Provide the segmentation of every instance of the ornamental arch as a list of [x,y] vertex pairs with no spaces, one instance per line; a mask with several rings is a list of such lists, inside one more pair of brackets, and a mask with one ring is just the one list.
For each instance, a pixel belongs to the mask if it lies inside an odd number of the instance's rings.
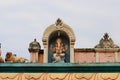
[[52,62],[51,58],[52,58],[56,55],[51,55],[49,54],[53,54],[49,52],[53,52],[51,50],[52,48],[54,53],[54,50],[57,49],[53,47],[55,47],[55,42],[57,39],[61,39],[63,51],[64,55],[65,53],[64,59],[65,57],[64,61],[65,60],[64,62],[69,62],[74,63],[74,50],[75,36],[73,31],[70,27],[70,26],[67,25],[62,22],[62,20],[58,19],[57,19],[56,23],[49,26],[44,32],[42,40],[43,41],[44,49],[44,63]]

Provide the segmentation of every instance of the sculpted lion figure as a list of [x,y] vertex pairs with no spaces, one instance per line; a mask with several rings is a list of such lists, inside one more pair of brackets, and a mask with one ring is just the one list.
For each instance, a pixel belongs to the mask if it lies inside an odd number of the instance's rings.
[[26,59],[24,58],[19,58],[15,55],[17,54],[12,54],[12,52],[7,52],[6,54],[5,61],[7,62],[11,62],[16,63],[14,62],[19,63],[24,63],[29,60]]
[[1,52],[0,54],[0,63],[4,63],[4,61],[1,55]]

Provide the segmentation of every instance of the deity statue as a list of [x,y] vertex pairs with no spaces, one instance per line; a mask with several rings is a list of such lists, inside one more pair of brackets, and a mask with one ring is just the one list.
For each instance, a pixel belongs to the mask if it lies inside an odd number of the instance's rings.
[[53,51],[53,55],[54,61],[52,62],[56,63],[60,62],[64,63],[65,55],[66,50],[67,52],[68,46],[67,45],[63,46],[63,43],[61,38],[57,38],[54,45],[55,45],[53,49],[53,46],[51,44],[50,49],[52,53]]

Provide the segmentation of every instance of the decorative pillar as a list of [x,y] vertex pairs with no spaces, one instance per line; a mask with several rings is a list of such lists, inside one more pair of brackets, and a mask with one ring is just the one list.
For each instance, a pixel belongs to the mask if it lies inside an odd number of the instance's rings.
[[99,59],[99,55],[102,50],[103,49],[97,48],[95,48],[96,60],[96,62],[100,62]]
[[75,40],[71,40],[70,43],[71,43],[70,48],[70,63],[74,63],[74,46]]
[[48,43],[47,45],[48,41],[48,39],[47,41],[45,37],[44,39],[42,39],[44,47],[44,54],[43,59],[43,63],[48,63]]
[[48,63],[48,49],[47,45],[44,45],[44,54],[43,61],[44,63]]
[[40,44],[38,44],[40,43],[36,41],[36,39],[34,39],[34,41],[29,44],[29,48],[28,49],[30,53],[30,61],[33,63],[37,63],[38,61],[38,55],[41,48]]
[[99,62],[99,54],[100,53],[96,52],[96,62]]
[[70,63],[74,63],[74,48],[71,48],[70,51],[71,52],[70,55]]
[[115,52],[115,62],[118,62],[118,54],[119,53]]

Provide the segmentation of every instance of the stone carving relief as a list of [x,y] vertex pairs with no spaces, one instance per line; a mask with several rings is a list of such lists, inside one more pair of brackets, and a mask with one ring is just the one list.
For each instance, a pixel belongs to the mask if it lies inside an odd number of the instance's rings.
[[55,42],[55,46],[54,49],[52,44],[50,47],[51,52],[53,52],[53,56],[54,60],[53,62],[55,63],[60,62],[64,62],[65,54],[66,50],[67,52],[68,46],[68,45],[63,46],[63,43],[61,38],[57,38]]
[[113,43],[115,42],[109,37],[108,33],[105,33],[103,37],[104,38],[100,38],[102,39],[100,40],[98,45],[95,46],[95,48],[119,48],[119,46]]

